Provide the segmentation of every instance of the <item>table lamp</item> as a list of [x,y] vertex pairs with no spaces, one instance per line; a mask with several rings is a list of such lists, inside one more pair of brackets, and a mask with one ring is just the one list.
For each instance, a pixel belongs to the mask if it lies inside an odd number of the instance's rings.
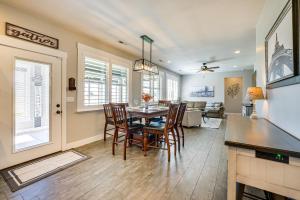
[[246,97],[246,99],[250,101],[251,103],[252,101],[253,107],[253,111],[250,117],[252,119],[257,119],[256,109],[255,102],[255,101],[260,99],[264,99],[264,97],[263,92],[261,87],[248,87]]

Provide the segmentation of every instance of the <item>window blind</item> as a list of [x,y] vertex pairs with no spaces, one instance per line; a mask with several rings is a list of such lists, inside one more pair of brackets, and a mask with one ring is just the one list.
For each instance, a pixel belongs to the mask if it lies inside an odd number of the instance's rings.
[[160,79],[159,75],[155,75],[153,81],[153,95],[154,99],[152,99],[156,102],[158,102],[160,98]]
[[167,99],[172,100],[178,100],[178,81],[173,79],[167,79]]
[[101,105],[108,102],[107,93],[107,74],[108,66],[107,62],[87,57],[85,57],[84,64],[85,64],[84,75],[84,105],[86,106],[90,106]]
[[27,70],[24,68],[20,67],[16,67],[15,70],[15,113],[17,119],[20,120],[26,120],[28,117],[28,113],[26,107],[31,105],[29,105],[27,104],[29,95],[27,95],[26,86],[26,80]]
[[128,102],[128,68],[126,67],[121,66],[113,64],[112,65],[112,76],[111,101],[116,103],[119,102]]
[[151,75],[144,73],[143,72],[142,83],[142,91],[143,93],[147,93],[153,96],[153,101],[157,102],[160,98],[160,76],[158,75]]
[[101,50],[97,49],[78,43],[78,80],[77,103],[77,112],[99,110],[103,109],[103,104],[110,102],[128,102],[129,100],[130,89],[129,87],[131,71],[129,66],[132,65],[130,61]]

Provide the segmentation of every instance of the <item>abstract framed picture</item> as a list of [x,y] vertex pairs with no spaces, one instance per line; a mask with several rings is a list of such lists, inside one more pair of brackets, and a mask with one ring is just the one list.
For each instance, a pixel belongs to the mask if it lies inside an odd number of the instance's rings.
[[214,97],[214,86],[201,86],[199,87],[194,87],[192,91],[190,96],[193,97]]
[[296,6],[295,8],[296,1],[292,0],[289,0],[269,32],[265,39],[265,43],[266,77],[267,86],[271,86],[267,88],[272,88],[272,83],[273,84],[276,83],[276,87],[280,87],[286,85],[277,83],[295,76],[297,72],[296,68],[297,60],[297,42],[295,37],[299,37],[295,33],[296,29],[295,25],[298,21],[296,18]]

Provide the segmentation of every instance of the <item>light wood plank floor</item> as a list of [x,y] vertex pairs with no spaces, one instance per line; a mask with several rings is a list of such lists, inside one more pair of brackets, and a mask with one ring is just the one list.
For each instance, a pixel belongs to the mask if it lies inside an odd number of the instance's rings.
[[117,155],[112,157],[111,150],[111,141],[104,142],[100,141],[78,148],[79,151],[91,156],[92,158],[33,184],[12,194],[5,182],[0,177],[0,199],[17,199],[15,200],[43,199],[56,200],[61,199],[65,200],[72,199],[139,199],[164,199],[181,200],[185,199],[214,200],[222,200],[226,199],[227,160],[226,155],[226,148],[224,145],[224,134],[226,123],[223,119],[220,129],[195,128],[185,129],[186,135],[185,148],[182,148],[181,153],[177,155],[176,160],[172,152],[171,162],[167,163],[167,155],[166,151],[156,150],[150,150],[146,158],[138,147],[128,148],[127,161],[123,161],[122,156],[123,151],[121,145],[117,150]]

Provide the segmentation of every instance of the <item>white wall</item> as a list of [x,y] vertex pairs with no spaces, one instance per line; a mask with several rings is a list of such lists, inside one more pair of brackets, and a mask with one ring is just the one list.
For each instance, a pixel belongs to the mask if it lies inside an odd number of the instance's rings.
[[[23,11],[4,5],[0,3],[0,34],[5,35],[5,22],[9,22],[38,32],[43,33],[56,38],[59,39],[59,49],[68,53],[67,64],[67,78],[74,77],[77,79],[77,42],[99,49],[129,60],[135,60],[137,57],[128,53],[124,50],[118,49],[108,44],[104,41],[101,41],[79,33],[48,20],[30,15]],[[105,120],[103,111],[77,112],[76,97],[76,91],[67,91],[67,97],[75,97],[75,101],[67,104],[67,143],[72,143],[89,138],[98,137],[99,139],[103,137],[104,120]],[[133,72],[132,77],[132,84],[131,88],[133,97],[130,99],[136,98],[140,99],[141,91],[141,84],[140,73]],[[171,73],[179,77],[179,75],[162,67],[162,71]],[[166,88],[164,84],[162,88]]]
[[267,100],[257,102],[257,111],[259,116],[266,118],[281,128],[299,138],[300,138],[300,84],[273,89],[266,91],[265,64],[265,54],[264,41],[266,36],[271,28],[275,22],[280,13],[287,2],[287,0],[267,0],[261,14],[256,27],[256,59],[255,68],[257,72],[257,85],[263,87],[267,93]]
[[[198,101],[217,102],[224,102],[224,78],[231,77],[243,77],[243,97],[245,96],[247,88],[248,87],[252,85],[252,77],[253,71],[251,70],[247,70],[243,71],[226,72],[222,73],[210,73],[191,75],[186,75],[182,76],[181,93],[181,99],[184,100]],[[215,86],[215,97],[190,97],[193,87],[197,87],[198,86]]]

